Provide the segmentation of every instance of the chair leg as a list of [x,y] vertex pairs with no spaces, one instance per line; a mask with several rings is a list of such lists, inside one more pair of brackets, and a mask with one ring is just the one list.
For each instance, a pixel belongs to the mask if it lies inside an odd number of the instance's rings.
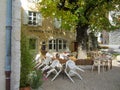
[[66,71],[65,72],[66,74],[70,80],[74,83],[74,81]]
[[45,64],[41,63],[43,64],[41,64],[36,68],[39,69]]
[[51,81],[54,81],[59,74],[58,72],[52,79]]
[[48,72],[46,76],[46,78],[52,73],[50,72]]
[[42,72],[43,72],[51,67],[49,66],[44,66],[46,67],[42,68]]
[[94,65],[92,65],[92,73],[94,69]]
[[98,65],[98,74],[100,74],[100,65]]
[[109,59],[108,61],[108,65],[107,63],[108,67],[108,70],[110,70],[112,65],[112,63]]
[[62,70],[61,69],[58,73],[55,69],[56,73],[56,74],[51,81],[55,80],[55,78],[59,75]]
[[76,68],[79,70],[83,72],[86,72],[82,69],[80,68]]
[[73,73],[75,73],[80,79],[81,81],[83,79],[78,73],[74,71]]
[[48,71],[46,77],[47,78],[51,73],[52,72],[56,70],[54,69],[52,69]]
[[77,75],[80,79],[81,81],[82,79],[82,77],[75,71],[70,71],[73,73]]

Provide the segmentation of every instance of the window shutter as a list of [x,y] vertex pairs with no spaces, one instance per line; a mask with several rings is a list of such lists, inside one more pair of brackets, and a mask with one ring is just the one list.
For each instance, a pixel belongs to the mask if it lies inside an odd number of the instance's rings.
[[23,12],[23,24],[28,24],[28,12],[29,11],[25,10]]
[[59,29],[61,26],[61,18],[59,21],[56,17],[54,20],[54,27]]
[[37,13],[37,22],[38,26],[42,26],[42,15],[39,13]]

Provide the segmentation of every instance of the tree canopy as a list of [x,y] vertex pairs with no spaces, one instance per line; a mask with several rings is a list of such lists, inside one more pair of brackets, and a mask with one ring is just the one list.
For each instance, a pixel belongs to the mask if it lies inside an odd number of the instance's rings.
[[[40,4],[39,2],[40,11],[44,17],[48,17],[61,19],[62,21],[62,28],[70,30],[70,28],[76,28],[76,25],[80,24],[81,26],[84,25],[88,24],[90,29],[91,27],[91,30],[113,30],[120,27],[120,19],[117,18],[120,18],[120,3],[119,0],[41,0]],[[111,24],[110,20],[109,19],[109,15],[110,11],[114,11],[114,13],[112,14],[115,25]],[[115,13],[119,12],[118,14]]]
[[[100,31],[105,30],[109,31],[117,29],[120,27],[120,4],[119,0],[41,0],[41,2],[39,4],[39,8],[45,18],[46,17],[57,18],[57,19],[62,21],[62,26],[61,24],[63,31],[64,29],[69,30],[76,30],[76,40],[78,44],[77,50],[78,52],[78,58],[86,58],[86,51],[89,50],[94,50],[98,48],[98,45],[96,36],[94,34],[95,32],[99,32]],[[90,31],[89,33],[87,32]],[[91,36],[92,35],[94,36]]]

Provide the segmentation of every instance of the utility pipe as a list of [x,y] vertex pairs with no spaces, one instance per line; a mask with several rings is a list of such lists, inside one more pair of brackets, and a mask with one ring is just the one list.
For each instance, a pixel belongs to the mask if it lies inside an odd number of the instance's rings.
[[6,83],[6,90],[10,90],[11,75],[11,40],[12,26],[12,0],[7,0],[6,7],[6,52],[5,65],[5,69]]

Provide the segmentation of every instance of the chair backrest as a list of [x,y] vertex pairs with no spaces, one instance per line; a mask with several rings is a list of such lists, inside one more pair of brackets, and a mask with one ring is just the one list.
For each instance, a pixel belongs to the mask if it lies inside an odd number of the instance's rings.
[[69,59],[66,63],[66,68],[69,67],[70,69],[74,69],[76,66],[74,61],[70,60]]
[[38,54],[37,54],[35,58],[36,62],[40,57],[42,55]]
[[52,53],[48,52],[47,52],[45,56],[46,57],[51,57],[52,58],[53,57]]
[[61,65],[59,61],[60,60],[54,60],[50,66],[54,68],[57,67],[61,67]]
[[51,61],[52,63],[52,61],[51,57],[46,57],[43,63],[48,65]]

